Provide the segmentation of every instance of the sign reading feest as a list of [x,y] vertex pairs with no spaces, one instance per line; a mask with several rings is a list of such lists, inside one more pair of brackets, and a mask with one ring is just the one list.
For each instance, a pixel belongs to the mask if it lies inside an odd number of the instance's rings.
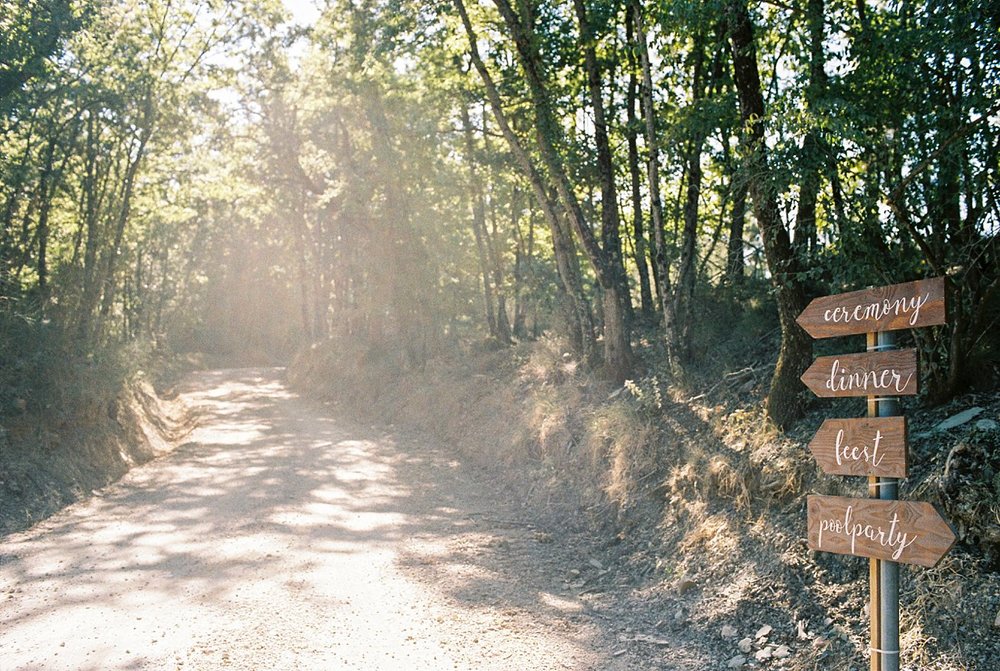
[[810,443],[809,448],[823,472],[828,474],[904,478],[907,474],[907,442],[906,419],[902,417],[884,417],[880,418],[826,419]]
[[940,277],[929,279],[817,298],[813,300],[797,318],[796,322],[814,338],[821,338],[938,325],[946,323],[945,278]]
[[915,349],[888,351],[818,357],[801,377],[802,382],[819,397],[894,396],[918,394],[918,367]]
[[937,563],[956,541],[954,533],[931,503],[809,495],[807,499],[808,517],[808,545],[809,549],[931,567]]

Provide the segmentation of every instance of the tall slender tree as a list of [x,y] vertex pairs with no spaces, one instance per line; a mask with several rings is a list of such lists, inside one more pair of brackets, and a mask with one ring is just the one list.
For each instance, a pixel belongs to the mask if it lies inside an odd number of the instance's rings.
[[754,214],[761,231],[765,254],[775,290],[781,334],[781,347],[766,404],[768,416],[780,426],[786,426],[802,415],[805,403],[804,388],[800,378],[810,364],[812,354],[811,339],[794,320],[806,306],[806,296],[800,280],[800,265],[792,247],[790,237],[779,215],[774,176],[770,167],[765,135],[766,112],[760,78],[754,29],[745,0],[728,0],[727,11],[734,68],[734,79],[744,125],[745,165]]

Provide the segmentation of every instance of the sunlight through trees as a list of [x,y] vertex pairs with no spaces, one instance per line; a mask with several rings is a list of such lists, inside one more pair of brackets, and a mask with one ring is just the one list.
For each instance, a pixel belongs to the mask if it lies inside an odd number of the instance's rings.
[[[82,360],[125,346],[253,360],[285,359],[307,344],[332,337],[404,366],[421,366],[439,349],[478,338],[500,347],[552,331],[612,382],[636,377],[652,364],[677,377],[708,354],[706,303],[727,305],[735,325],[750,306],[768,305],[782,341],[767,406],[773,419],[787,425],[802,409],[801,373],[811,357],[810,344],[793,319],[809,296],[933,275],[949,275],[957,293],[950,327],[917,334],[932,400],[993,379],[997,366],[1000,98],[1000,24],[985,0],[876,4],[821,0],[756,4],[739,0],[602,2],[338,0],[295,8],[275,0],[3,0],[0,10],[0,241],[0,415],[27,398],[51,354]],[[634,350],[639,342],[654,344],[640,359]]]

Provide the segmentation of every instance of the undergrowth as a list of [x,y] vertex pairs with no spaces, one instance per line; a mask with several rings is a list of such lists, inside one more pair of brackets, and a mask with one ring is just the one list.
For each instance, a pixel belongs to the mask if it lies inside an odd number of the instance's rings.
[[167,367],[171,359],[154,352],[148,344],[138,341],[127,344],[109,344],[85,353],[55,323],[8,309],[0,311],[0,533],[21,529],[120,477],[131,467],[166,449],[175,418],[168,416],[147,380],[155,380]]
[[52,418],[56,421],[77,420],[93,420],[108,408],[130,379],[143,369],[155,376],[166,360],[161,356],[155,356],[151,346],[145,341],[107,344],[82,353],[71,338],[49,321],[11,312],[0,312],[0,420],[12,421],[29,416]]

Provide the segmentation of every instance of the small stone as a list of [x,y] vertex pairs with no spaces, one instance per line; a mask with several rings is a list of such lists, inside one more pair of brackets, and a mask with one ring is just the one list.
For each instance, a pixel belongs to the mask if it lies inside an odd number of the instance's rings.
[[937,424],[934,428],[935,431],[943,431],[958,427],[970,421],[980,414],[985,410],[981,407],[973,407],[950,417]]
[[753,640],[749,637],[745,637],[738,642],[738,648],[742,653],[747,654],[751,651],[752,647]]
[[736,628],[729,624],[724,624],[721,630],[722,637],[726,639],[735,638],[738,632]]
[[773,657],[780,659],[789,657],[791,654],[790,648],[786,645],[782,644],[777,647],[773,652]]
[[987,431],[992,432],[1000,430],[1000,424],[994,420],[988,419],[983,419],[976,422],[975,426],[977,430],[983,431]]
[[754,637],[757,639],[763,638],[770,634],[773,629],[770,625],[766,624],[758,629]]
[[754,656],[757,661],[765,661],[771,658],[773,654],[773,647],[769,645],[764,648],[756,652]]
[[746,663],[746,659],[743,655],[738,655],[728,660],[727,664],[727,668],[741,668]]
[[686,578],[679,580],[677,587],[677,591],[679,595],[684,595],[695,588],[697,585],[694,581]]
[[998,612],[996,618],[994,622],[994,627],[1000,628],[1000,612]]

